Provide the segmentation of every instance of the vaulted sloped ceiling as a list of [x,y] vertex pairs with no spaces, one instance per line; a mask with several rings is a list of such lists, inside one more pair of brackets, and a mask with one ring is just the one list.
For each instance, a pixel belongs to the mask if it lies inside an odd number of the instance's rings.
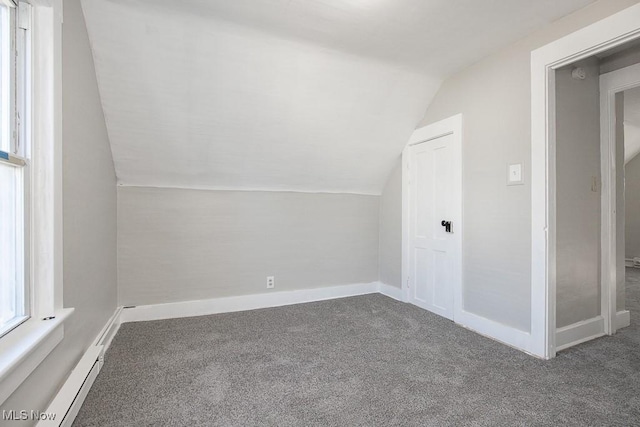
[[160,0],[82,0],[119,184],[196,188],[274,190],[379,194],[407,139],[423,115],[442,79],[453,71],[592,1],[582,0]]

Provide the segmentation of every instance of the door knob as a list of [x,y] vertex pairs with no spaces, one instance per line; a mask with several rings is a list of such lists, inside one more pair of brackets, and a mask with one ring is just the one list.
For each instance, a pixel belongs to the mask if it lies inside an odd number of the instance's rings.
[[443,220],[441,223],[442,226],[445,227],[445,232],[450,233],[451,231],[451,221],[449,221]]

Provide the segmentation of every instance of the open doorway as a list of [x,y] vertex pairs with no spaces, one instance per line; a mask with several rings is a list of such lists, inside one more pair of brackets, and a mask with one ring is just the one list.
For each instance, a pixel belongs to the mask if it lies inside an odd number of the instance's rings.
[[640,173],[636,174],[634,160],[640,148],[634,123],[639,123],[640,111],[640,43],[633,41],[555,69],[555,170],[556,174],[555,245],[555,303],[555,350],[559,351],[606,334],[612,334],[630,323],[630,314],[625,305],[627,278],[626,265],[632,264],[636,222],[640,215],[635,209],[640,205]]
[[[617,49],[640,38],[640,4],[636,4],[613,15],[533,51],[531,57],[531,198],[532,205],[531,228],[531,352],[546,359],[555,357],[557,333],[556,313],[557,241],[556,205],[558,200],[556,180],[556,70],[588,58]],[[601,264],[607,267],[601,271],[601,278],[608,274],[600,286],[608,288],[600,294],[606,305],[600,314],[604,319],[605,334],[615,332],[617,320],[616,303],[616,239],[612,234],[617,224],[613,219],[616,215],[616,185],[615,166],[616,162],[615,135],[615,128],[607,121],[601,129],[601,135],[609,135],[601,149],[601,165],[607,165],[605,173],[601,173],[602,208],[600,222],[610,223],[610,227],[602,227],[601,246],[606,249],[601,255]],[[606,108],[615,108],[615,93],[607,95]]]
[[[625,181],[624,193],[625,207],[624,239],[625,271],[628,275],[632,275],[636,282],[640,281],[640,86],[623,92],[624,118],[624,147]],[[633,267],[637,270],[629,270]]]

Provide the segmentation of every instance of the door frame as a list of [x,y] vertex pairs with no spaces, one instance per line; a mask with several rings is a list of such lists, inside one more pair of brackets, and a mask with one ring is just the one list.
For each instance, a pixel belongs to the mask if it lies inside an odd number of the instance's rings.
[[[556,357],[556,232],[555,79],[555,73],[557,69],[640,37],[640,4],[637,4],[538,49],[531,53],[531,179],[532,203],[531,248],[532,252],[531,267],[531,350],[533,354],[546,359]],[[615,228],[610,228],[615,217],[615,145],[607,139],[606,146],[601,147],[603,208],[602,224],[606,224],[606,241],[603,233],[603,247],[606,251],[601,257],[609,267],[615,258]],[[616,271],[609,268],[608,280],[601,284],[606,287],[607,313],[602,313],[609,330],[615,330],[615,298],[616,292],[615,279]]]
[[410,196],[410,162],[409,147],[431,141],[435,139],[449,135],[453,135],[453,154],[454,162],[452,174],[453,178],[453,191],[452,198],[454,206],[454,212],[451,219],[454,226],[453,240],[456,249],[453,255],[453,281],[452,285],[454,296],[453,312],[454,320],[459,319],[462,308],[462,258],[463,218],[463,201],[462,196],[463,192],[462,175],[463,168],[462,147],[462,113],[415,130],[404,149],[402,153],[402,301],[409,302],[409,290],[408,286],[410,275],[409,263],[410,245],[410,209],[411,205]]
[[[618,225],[616,213],[618,206],[616,182],[619,171],[616,168],[617,151],[616,122],[616,94],[632,88],[640,87],[640,63],[600,75],[600,115],[601,137],[601,153],[605,150],[612,150],[610,156],[613,165],[610,169],[603,163],[603,174],[609,171],[609,181],[613,183],[611,190],[611,198],[602,198],[602,212],[603,216],[601,240],[602,244],[601,277],[602,313],[609,314],[605,317],[605,333],[611,335],[621,328],[630,325],[630,313],[626,310],[617,310],[617,264],[621,255],[624,259],[624,254],[617,254],[617,229]],[[605,223],[605,212],[611,212]],[[624,177],[624,159],[622,172]]]

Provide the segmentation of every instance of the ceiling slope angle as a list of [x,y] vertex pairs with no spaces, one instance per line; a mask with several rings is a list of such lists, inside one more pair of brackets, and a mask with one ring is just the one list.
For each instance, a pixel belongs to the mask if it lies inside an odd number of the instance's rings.
[[119,185],[242,190],[259,190],[379,194],[403,147],[447,74],[586,4],[592,0],[490,0],[396,0],[184,0],[82,0]]

